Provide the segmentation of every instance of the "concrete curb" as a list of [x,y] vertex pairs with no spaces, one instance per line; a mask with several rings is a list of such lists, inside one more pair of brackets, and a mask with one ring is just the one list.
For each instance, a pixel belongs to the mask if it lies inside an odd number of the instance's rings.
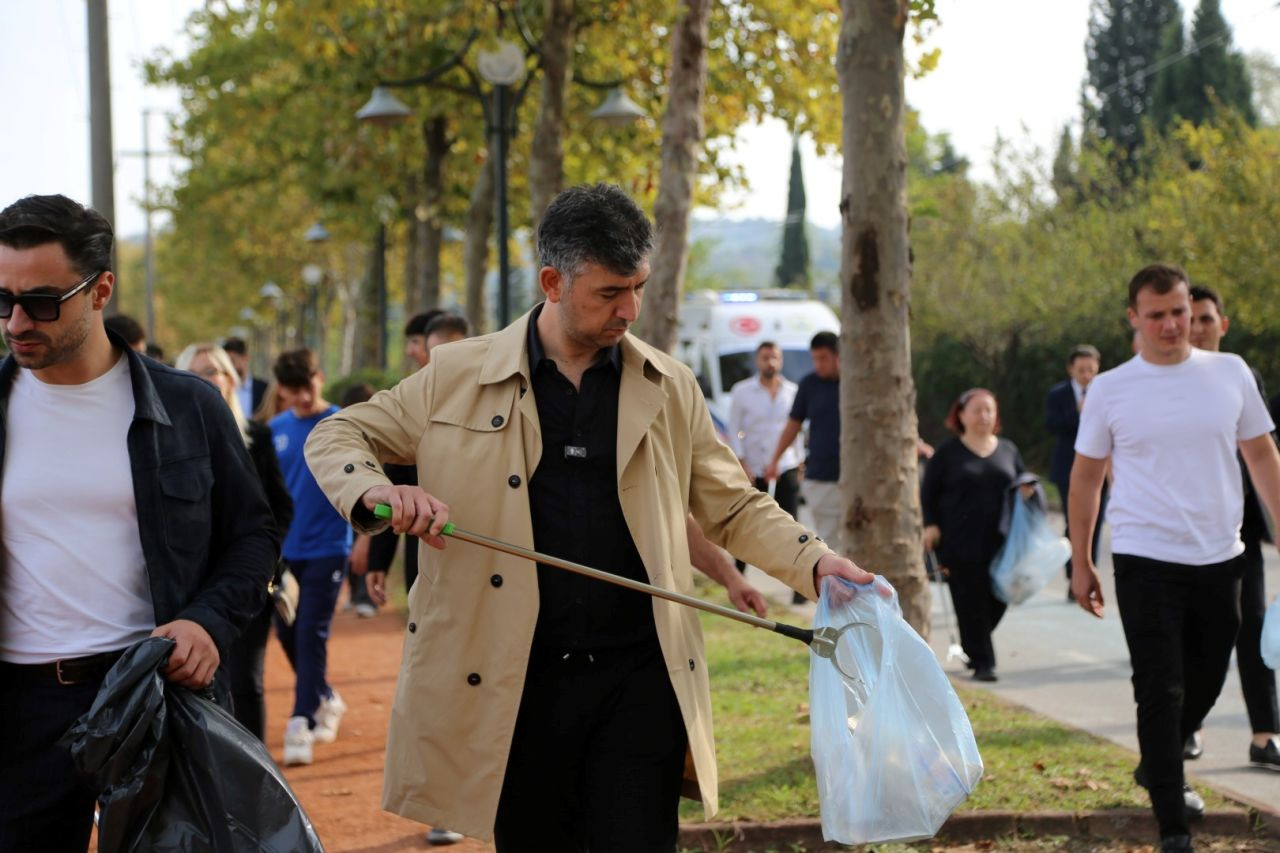
[[[1044,811],[1023,812],[985,811],[964,812],[952,815],[937,834],[937,838],[962,842],[983,840],[1014,835],[1087,837],[1116,840],[1150,841],[1159,836],[1155,821],[1150,809],[1117,809],[1080,813]],[[824,841],[820,821],[812,818],[763,822],[690,823],[681,825],[679,839],[680,848],[711,851],[725,850],[744,851],[800,844],[813,851],[848,849]],[[1192,824],[1193,833],[1236,837],[1254,835],[1258,826],[1265,835],[1280,839],[1280,815],[1258,808],[1247,810],[1208,810],[1203,819]]]

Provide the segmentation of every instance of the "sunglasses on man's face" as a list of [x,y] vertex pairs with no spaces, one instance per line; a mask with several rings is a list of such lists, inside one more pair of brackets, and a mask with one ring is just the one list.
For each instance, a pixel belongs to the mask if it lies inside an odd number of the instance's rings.
[[83,290],[100,276],[105,271],[99,270],[82,280],[73,288],[62,294],[26,293],[19,296],[0,290],[0,319],[9,319],[12,315],[15,304],[20,305],[29,319],[36,322],[53,322],[59,319],[61,304]]

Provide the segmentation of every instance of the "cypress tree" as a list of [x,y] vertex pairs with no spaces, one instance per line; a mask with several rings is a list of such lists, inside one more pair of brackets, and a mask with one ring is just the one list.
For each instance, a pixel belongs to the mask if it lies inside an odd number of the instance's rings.
[[1151,113],[1157,61],[1169,24],[1182,16],[1178,0],[1093,0],[1086,44],[1087,74],[1083,100],[1086,131],[1089,135],[1110,142],[1126,173],[1130,175],[1143,141],[1143,123]]
[[1186,92],[1180,100],[1184,107],[1182,117],[1198,124],[1210,118],[1214,108],[1214,99],[1243,116],[1250,125],[1256,125],[1257,118],[1253,103],[1252,88],[1243,56],[1232,48],[1232,32],[1222,14],[1220,0],[1201,0],[1195,14],[1191,36],[1193,52],[1188,61],[1185,77]]
[[776,282],[782,287],[807,287],[809,280],[809,250],[805,226],[806,201],[798,139],[793,137],[793,144],[787,212],[783,233],[780,261],[775,271]]

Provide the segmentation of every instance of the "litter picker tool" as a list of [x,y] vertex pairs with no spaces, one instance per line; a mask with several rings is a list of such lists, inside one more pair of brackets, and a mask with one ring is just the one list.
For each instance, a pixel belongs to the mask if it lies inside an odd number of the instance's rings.
[[[442,527],[445,536],[640,592],[800,640],[814,652],[810,667],[811,740],[822,810],[824,838],[848,844],[931,837],[979,780],[983,768],[966,714],[929,647],[902,618],[896,593],[883,577],[859,588],[840,578],[825,578],[813,631],[773,621],[461,529],[451,522]],[[384,520],[393,516],[391,506],[379,503],[373,513]],[[831,668],[818,664],[818,657],[832,662]]]
[[[441,533],[445,536],[582,575],[734,620],[797,640],[805,644],[820,657],[830,660],[840,669],[836,656],[836,650],[842,634],[855,626],[851,624],[842,628],[825,627],[811,630],[740,612],[734,609],[574,562],[562,559],[459,528],[452,522],[447,522]],[[392,510],[388,504],[377,504],[374,515],[385,520],[391,518]],[[841,670],[849,678],[859,678],[855,673],[847,673]]]

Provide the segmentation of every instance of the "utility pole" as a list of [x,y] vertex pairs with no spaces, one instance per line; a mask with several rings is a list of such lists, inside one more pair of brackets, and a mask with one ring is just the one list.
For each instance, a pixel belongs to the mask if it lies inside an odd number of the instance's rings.
[[149,128],[150,111],[144,109],[142,113],[143,121],[143,146],[142,150],[144,193],[143,199],[145,222],[145,234],[144,243],[145,265],[146,330],[148,341],[155,341],[155,273],[152,216],[152,189],[150,175],[150,160],[151,156]]
[[[92,207],[100,213],[115,227],[114,176],[107,0],[87,0],[88,57],[92,199]],[[112,315],[117,314],[118,298],[107,303],[106,312]],[[112,270],[118,273],[117,255],[113,245]]]
[[153,214],[155,206],[150,166],[152,158],[156,156],[173,156],[173,152],[166,150],[155,151],[150,144],[149,118],[157,110],[146,109],[142,110],[142,149],[137,151],[127,150],[117,152],[118,156],[133,157],[140,157],[143,165],[143,189],[142,206],[145,224],[144,239],[145,311],[145,327],[148,341],[155,341],[155,256]]

